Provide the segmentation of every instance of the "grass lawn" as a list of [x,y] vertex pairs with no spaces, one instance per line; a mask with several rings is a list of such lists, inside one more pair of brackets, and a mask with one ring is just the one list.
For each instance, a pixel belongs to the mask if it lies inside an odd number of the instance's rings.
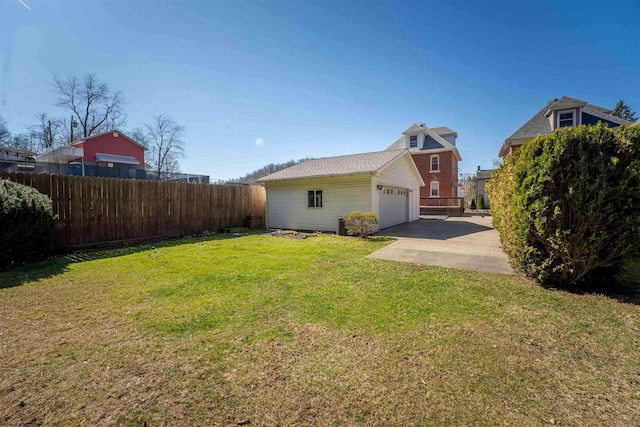
[[170,426],[378,425],[383,426],[502,425],[623,426],[640,425],[640,306],[601,295],[580,294],[544,289],[520,278],[366,259],[366,255],[388,243],[325,235],[301,240],[254,235],[245,237],[182,241],[141,248],[115,250],[70,257],[0,274],[0,425],[26,423],[59,426],[79,425]]

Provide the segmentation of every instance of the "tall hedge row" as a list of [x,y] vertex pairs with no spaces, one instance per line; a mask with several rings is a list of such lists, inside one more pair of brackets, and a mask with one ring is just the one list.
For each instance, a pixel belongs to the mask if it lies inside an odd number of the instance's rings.
[[558,130],[553,135],[534,138],[506,159],[488,184],[488,191],[491,198],[493,221],[500,234],[502,245],[515,267],[539,282],[567,286],[588,278],[594,272],[620,266],[626,258],[638,256],[640,251],[640,124],[612,129],[600,124]]
[[6,180],[0,180],[0,270],[45,257],[50,253],[53,245],[54,219],[51,200],[33,188]]

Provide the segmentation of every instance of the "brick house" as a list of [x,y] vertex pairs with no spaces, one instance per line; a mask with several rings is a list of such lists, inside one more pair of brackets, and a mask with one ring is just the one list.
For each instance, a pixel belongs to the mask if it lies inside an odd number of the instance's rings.
[[408,149],[426,186],[420,188],[420,198],[458,197],[458,162],[462,160],[461,156],[456,146],[457,133],[447,127],[430,128],[423,123],[416,123],[403,132],[402,136],[386,150]]
[[581,125],[594,125],[601,122],[610,127],[633,124],[634,123],[612,115],[612,110],[596,106],[574,98],[564,96],[552,100],[515,132],[505,140],[498,155],[503,158],[518,149],[530,139],[540,135],[550,135],[558,129],[564,127],[575,127]]

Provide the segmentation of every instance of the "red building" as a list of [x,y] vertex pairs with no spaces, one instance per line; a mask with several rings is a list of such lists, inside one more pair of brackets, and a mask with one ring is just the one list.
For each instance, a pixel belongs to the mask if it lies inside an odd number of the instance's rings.
[[77,140],[66,146],[46,149],[38,158],[39,162],[68,164],[69,175],[97,176],[105,176],[129,178],[143,178],[145,174],[145,161],[144,154],[145,148],[139,143],[118,130],[115,130]]
[[403,132],[403,136],[390,146],[387,150],[401,149],[405,148],[409,150],[425,184],[420,190],[420,198],[458,197],[458,162],[462,160],[461,156],[456,146],[457,133],[446,127],[429,128],[423,123],[416,123]]

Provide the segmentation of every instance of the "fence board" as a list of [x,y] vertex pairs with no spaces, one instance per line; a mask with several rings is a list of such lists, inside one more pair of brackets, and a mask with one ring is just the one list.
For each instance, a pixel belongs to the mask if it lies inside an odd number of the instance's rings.
[[175,237],[207,231],[214,231],[219,228],[242,227],[246,215],[265,215],[266,192],[263,187],[230,186],[91,177],[78,177],[40,174],[0,173],[0,178],[28,185],[49,196],[56,216],[55,233],[57,243],[59,247],[93,244],[140,238],[150,238],[164,236]]

